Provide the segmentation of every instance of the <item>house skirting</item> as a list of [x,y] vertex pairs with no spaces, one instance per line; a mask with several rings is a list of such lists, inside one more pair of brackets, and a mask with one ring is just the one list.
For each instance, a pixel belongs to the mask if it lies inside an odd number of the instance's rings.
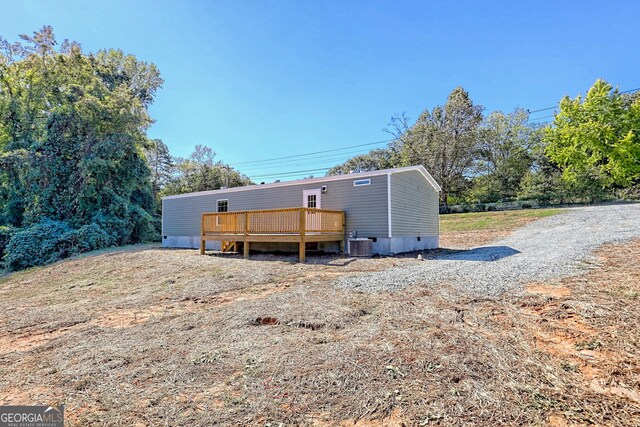
[[[404,237],[378,238],[373,242],[372,247],[374,254],[388,255],[421,250],[434,249],[439,247],[439,236],[430,236],[428,237],[420,237],[419,241],[417,237]],[[199,248],[200,240],[200,236],[169,236],[161,242],[163,247],[178,248],[188,248],[195,249]],[[283,251],[284,252],[295,252],[299,249],[297,243],[284,243],[256,242],[251,244],[251,250],[267,252]],[[318,242],[318,249],[330,253],[339,253],[339,244],[336,242]],[[206,250],[221,250],[221,242],[217,241],[206,241]],[[348,247],[345,241],[345,251]]]

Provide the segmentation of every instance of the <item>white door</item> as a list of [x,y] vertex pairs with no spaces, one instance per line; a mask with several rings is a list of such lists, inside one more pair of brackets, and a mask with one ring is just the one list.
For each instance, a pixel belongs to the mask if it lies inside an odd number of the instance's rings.
[[[312,190],[303,190],[303,197],[304,195],[303,206],[306,208],[321,209],[321,196],[322,192],[321,189],[314,189]],[[322,229],[321,222],[320,213],[314,212],[307,212],[306,217],[306,229],[311,232],[318,232]]]
[[314,189],[312,190],[303,190],[304,199],[303,202],[303,206],[307,208],[314,208],[321,209],[321,193],[322,195],[321,189]]

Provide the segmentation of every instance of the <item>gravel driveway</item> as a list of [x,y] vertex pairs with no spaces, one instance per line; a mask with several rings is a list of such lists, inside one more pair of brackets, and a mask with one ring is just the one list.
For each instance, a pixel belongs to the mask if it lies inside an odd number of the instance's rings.
[[595,248],[607,243],[618,242],[640,237],[640,204],[572,208],[560,214],[536,221],[515,231],[508,237],[489,245],[471,249],[447,250],[425,256],[425,260],[373,273],[342,277],[334,283],[341,288],[374,292],[398,290],[415,283],[436,284],[446,282],[457,286],[473,294],[494,296],[527,282],[541,281],[580,273],[586,266],[585,262]]

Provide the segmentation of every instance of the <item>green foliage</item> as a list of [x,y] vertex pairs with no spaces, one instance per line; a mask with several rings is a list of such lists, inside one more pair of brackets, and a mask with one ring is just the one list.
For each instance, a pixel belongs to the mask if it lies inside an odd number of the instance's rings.
[[167,146],[159,139],[155,139],[150,141],[149,147],[145,151],[146,158],[151,171],[151,182],[153,195],[158,205],[160,205],[158,197],[161,190],[172,181],[175,171],[175,161],[171,155]]
[[60,259],[78,253],[86,252],[107,247],[113,244],[112,236],[101,228],[95,222],[81,227],[75,230],[70,230],[61,236],[57,243],[57,247]]
[[223,187],[237,187],[252,184],[252,182],[245,176],[234,170],[220,161],[215,161],[216,154],[212,148],[200,145],[196,145],[194,152],[187,159],[181,158],[176,159],[176,177],[161,190],[161,196],[219,189]]
[[640,99],[636,97],[625,97],[604,80],[598,80],[591,88],[584,99],[579,96],[573,100],[566,96],[560,103],[560,111],[556,116],[552,126],[546,129],[544,138],[548,144],[546,152],[550,159],[562,168],[564,179],[580,190],[587,184],[599,190],[630,186],[640,181]]
[[47,219],[43,219],[41,222],[34,224],[30,227],[17,232],[11,237],[6,246],[6,254],[4,258],[6,266],[9,270],[18,270],[38,265],[43,265],[55,261],[59,259],[58,246],[59,240],[67,233],[72,231],[66,223]]
[[332,168],[327,172],[327,175],[333,175],[346,174],[352,172],[363,172],[391,168],[395,167],[393,154],[390,149],[375,149],[366,154],[356,156],[339,165]]
[[4,258],[8,270],[18,270],[34,266],[44,265],[72,255],[110,246],[114,243],[112,237],[95,223],[83,226],[78,229],[71,229],[67,223],[46,218],[27,228],[11,233],[6,245],[6,254]]
[[441,201],[446,204],[449,193],[461,192],[467,185],[467,176],[471,173],[479,148],[479,135],[483,108],[473,103],[468,94],[463,88],[457,87],[450,94],[444,106],[437,106],[432,111],[426,110],[420,115],[416,123],[410,126],[406,117],[402,116],[392,118],[393,132],[396,140],[391,146],[397,154],[401,165],[411,165],[422,164],[427,168],[442,188]]
[[530,124],[528,112],[519,108],[510,113],[494,112],[485,117],[481,115],[482,108],[473,104],[467,92],[460,88],[454,89],[445,104],[423,112],[415,123],[411,124],[405,115],[393,117],[390,132],[395,138],[388,148],[355,157],[331,169],[329,174],[344,173],[350,170],[370,170],[420,164],[426,167],[443,188],[441,203],[466,206],[507,202],[515,200],[534,200],[543,204],[577,202],[594,202],[619,197],[633,199],[640,197],[640,93],[620,94],[607,83],[599,79],[589,91],[586,97],[573,99],[565,97],[560,104],[560,110],[553,124],[545,128]]
[[0,226],[0,271],[4,270],[4,262],[3,258],[6,253],[6,246],[11,238],[15,234],[16,230],[12,227],[8,226]]
[[[153,216],[155,203],[150,171],[144,152],[155,144],[146,137],[146,130],[152,122],[147,110],[162,82],[156,67],[117,50],[106,50],[93,54],[84,54],[78,44],[65,42],[58,46],[51,27],[46,27],[32,36],[21,36],[22,42],[12,44],[0,38],[0,178],[0,222],[23,229],[18,240],[29,242],[28,236],[39,234],[44,227],[60,231],[53,224],[63,224],[70,230],[77,229],[80,236],[93,237],[96,227],[108,231],[109,238],[97,237],[86,244],[91,247],[112,242],[119,244],[139,242],[150,237],[158,222]],[[12,268],[29,264],[24,258],[31,248],[16,254],[6,254],[12,261]],[[45,249],[56,237],[47,237],[42,244]],[[45,217],[54,222],[42,222]],[[38,264],[46,258],[38,257]]]
[[476,173],[479,174],[474,181],[469,193],[469,201],[474,202],[494,202],[508,200],[513,200],[516,196],[522,180],[533,164],[532,148],[537,144],[542,132],[528,124],[529,116],[527,110],[517,109],[507,115],[498,111],[492,113],[484,119],[479,136],[479,149],[476,164]]

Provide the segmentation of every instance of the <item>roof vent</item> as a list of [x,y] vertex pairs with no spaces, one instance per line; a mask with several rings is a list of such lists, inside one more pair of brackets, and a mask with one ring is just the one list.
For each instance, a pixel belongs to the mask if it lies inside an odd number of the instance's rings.
[[372,240],[365,238],[358,238],[356,239],[349,239],[348,242],[349,255],[356,257],[368,257],[372,256]]

